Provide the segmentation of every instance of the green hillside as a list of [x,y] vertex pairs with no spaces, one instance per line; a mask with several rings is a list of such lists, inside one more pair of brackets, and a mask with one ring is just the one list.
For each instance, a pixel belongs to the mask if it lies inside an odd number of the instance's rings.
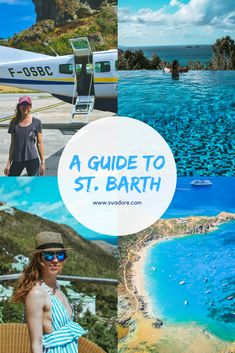
[[[30,255],[29,249],[34,249],[34,242],[36,234],[42,231],[51,231],[60,232],[64,240],[65,246],[73,248],[70,252],[62,274],[90,277],[99,277],[117,278],[117,259],[111,255],[108,254],[96,245],[80,236],[70,227],[46,220],[34,215],[13,208],[13,214],[0,210],[0,274],[6,274],[15,273],[17,270],[12,270],[11,265],[14,260],[14,256],[18,254]],[[112,285],[88,284],[77,284],[73,283],[72,287],[75,291],[89,295],[96,295],[96,315],[91,315],[88,311],[83,318],[76,318],[80,324],[84,326],[89,332],[87,337],[102,347],[109,353],[115,353],[117,345],[116,325],[115,325],[117,314],[117,294],[116,287]],[[22,305],[13,303],[9,300],[0,301],[0,322],[22,322]],[[6,288],[10,285],[14,287],[17,281],[1,282]],[[64,288],[65,293],[67,288]]]
[[[30,28],[19,33],[10,38],[6,41],[4,40],[0,41],[0,45],[7,46],[50,55],[55,55],[49,47],[50,46],[60,55],[65,55],[73,52],[69,43],[69,38],[84,37],[89,37],[93,50],[104,50],[118,47],[117,46],[117,15],[113,6],[104,6],[99,11],[95,11],[91,13],[84,7],[83,11],[80,11],[79,17],[75,20],[61,24],[56,23],[51,19],[43,20],[38,22]],[[46,42],[49,46],[45,45]]]
[[117,278],[117,262],[115,258],[105,252],[99,247],[78,235],[74,230],[67,226],[52,222],[31,214],[15,209],[14,215],[12,215],[3,211],[0,211],[0,246],[1,266],[0,271],[1,273],[6,272],[9,262],[12,262],[14,256],[20,254],[29,255],[29,250],[34,249],[34,241],[35,237],[39,232],[47,230],[61,233],[66,246],[74,249],[69,254],[69,255],[63,274],[75,275],[93,277],[102,277]]

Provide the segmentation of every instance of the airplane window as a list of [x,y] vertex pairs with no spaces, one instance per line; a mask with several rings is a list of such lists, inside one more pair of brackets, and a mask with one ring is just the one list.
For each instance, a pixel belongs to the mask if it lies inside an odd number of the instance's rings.
[[71,64],[60,64],[59,67],[59,72],[63,74],[72,74],[73,72],[73,65]]
[[76,73],[80,73],[82,68],[82,64],[76,64]]
[[[63,74],[73,74],[73,64],[60,64],[59,67],[59,72]],[[86,64],[86,71],[88,74],[92,74],[93,69],[92,64]],[[76,64],[76,73],[80,73],[82,68],[82,64]]]
[[92,74],[93,72],[93,65],[89,63],[86,65],[86,71],[88,74]]
[[[93,68],[92,64],[88,64],[90,63],[86,64],[86,73],[88,74],[92,74],[93,70]],[[82,64],[76,64],[76,73],[80,73],[82,70]]]
[[96,62],[95,65],[95,72],[99,73],[104,72],[110,72],[111,70],[111,66],[110,61],[104,61],[100,62]]
[[118,70],[118,60],[116,60],[115,63],[115,68],[117,72]]

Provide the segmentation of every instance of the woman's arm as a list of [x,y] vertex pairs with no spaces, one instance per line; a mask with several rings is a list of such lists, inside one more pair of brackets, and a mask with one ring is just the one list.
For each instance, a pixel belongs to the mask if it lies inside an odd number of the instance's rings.
[[39,154],[41,163],[40,161],[40,169],[39,171],[40,175],[44,175],[45,173],[45,168],[44,151],[44,146],[43,141],[42,134],[41,132],[37,134],[37,147]]
[[11,141],[9,151],[9,155],[8,160],[6,166],[4,170],[4,174],[7,176],[9,175],[11,164],[13,159],[14,143],[14,134],[11,134]]
[[42,333],[43,335],[42,326],[43,310],[45,303],[45,296],[42,288],[35,286],[29,293],[26,298],[26,315],[28,328],[29,332],[31,351],[33,353],[43,353],[42,340]]

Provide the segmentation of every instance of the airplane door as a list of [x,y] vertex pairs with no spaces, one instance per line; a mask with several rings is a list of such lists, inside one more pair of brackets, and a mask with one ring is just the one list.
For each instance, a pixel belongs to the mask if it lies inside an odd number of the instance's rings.
[[74,72],[76,80],[76,96],[94,96],[93,68],[92,63],[92,51],[89,42],[87,38],[78,38],[74,39],[69,39],[74,52]]

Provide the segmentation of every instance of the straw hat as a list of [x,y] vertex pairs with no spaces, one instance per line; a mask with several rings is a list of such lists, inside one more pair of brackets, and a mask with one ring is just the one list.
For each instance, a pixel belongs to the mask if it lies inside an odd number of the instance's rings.
[[37,235],[35,241],[35,248],[34,253],[48,251],[55,251],[68,250],[72,248],[65,248],[64,245],[61,234],[59,233],[54,232],[50,231],[45,231],[38,234]]

